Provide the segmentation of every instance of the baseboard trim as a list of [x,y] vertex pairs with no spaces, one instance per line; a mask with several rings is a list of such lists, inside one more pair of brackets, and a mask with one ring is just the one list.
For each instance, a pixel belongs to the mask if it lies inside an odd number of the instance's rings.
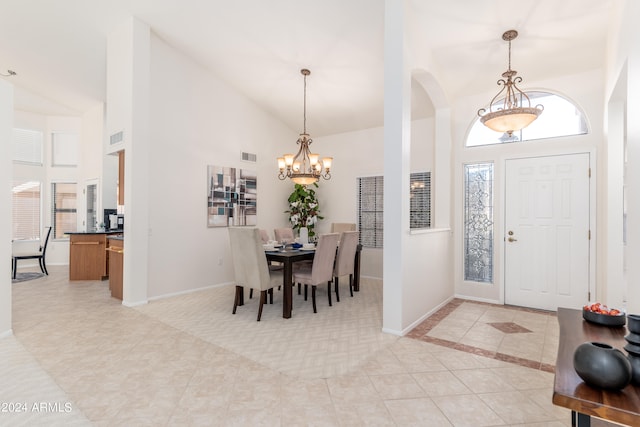
[[8,337],[13,336],[13,332],[12,329],[10,329],[1,333],[0,334],[0,339],[3,339]]
[[413,322],[408,326],[402,330],[402,336],[407,334],[416,327],[429,317],[438,311],[445,306],[455,298],[455,296],[451,296],[445,300]]
[[148,298],[148,301],[155,301],[174,297],[193,293],[207,290],[217,288],[233,285],[235,285],[235,282],[227,282],[218,284],[210,285],[203,287],[186,290],[172,293],[165,294]]
[[503,305],[505,304],[497,300],[485,298],[482,298],[465,295],[459,295],[457,294],[453,297],[459,299],[486,303],[498,305]]

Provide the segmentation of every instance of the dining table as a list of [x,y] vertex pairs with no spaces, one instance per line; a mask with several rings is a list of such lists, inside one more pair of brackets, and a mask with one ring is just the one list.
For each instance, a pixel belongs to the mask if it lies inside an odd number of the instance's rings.
[[591,416],[631,426],[640,426],[640,385],[632,383],[621,390],[607,390],[586,384],[578,375],[574,367],[573,359],[576,348],[584,342],[601,342],[622,350],[626,343],[624,336],[628,331],[624,326],[616,327],[593,324],[583,319],[581,310],[565,308],[558,308],[557,315],[559,326],[559,345],[556,363],[552,402],[556,405],[570,409],[572,413],[572,426],[587,427],[591,426]]
[[[315,249],[310,250],[287,248],[281,248],[277,249],[264,251],[268,262],[280,262],[283,266],[283,318],[291,318],[293,303],[293,266],[295,262],[313,260],[315,253]],[[354,291],[359,291],[360,275],[360,258],[362,245],[358,244],[355,257],[355,262],[353,280]]]
[[265,251],[267,261],[274,262],[280,262],[283,266],[283,318],[291,318],[293,294],[293,264],[296,262],[308,260],[313,260],[315,254],[315,250],[292,249],[274,249],[273,251],[269,250]]

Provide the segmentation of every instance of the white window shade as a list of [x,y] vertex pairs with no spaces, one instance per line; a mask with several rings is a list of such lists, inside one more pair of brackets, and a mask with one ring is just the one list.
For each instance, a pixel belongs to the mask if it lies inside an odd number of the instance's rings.
[[54,132],[52,135],[52,166],[63,167],[70,167],[77,166],[78,148],[78,134],[69,132]]
[[40,220],[41,216],[41,184],[39,181],[15,180],[12,187],[12,201],[13,205],[12,218],[12,240],[40,240],[41,226]]
[[43,136],[42,132],[33,130],[13,128],[13,161],[15,162],[39,165],[43,165],[43,156],[42,152],[43,142]]

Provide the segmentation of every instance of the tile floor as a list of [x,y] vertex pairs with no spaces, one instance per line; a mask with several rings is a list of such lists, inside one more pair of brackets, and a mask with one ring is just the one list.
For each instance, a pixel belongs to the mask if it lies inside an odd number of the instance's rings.
[[[318,314],[313,315],[310,303],[295,294],[293,319],[282,319],[278,292],[273,306],[265,307],[262,322],[256,322],[257,304],[255,297],[231,316],[233,288],[216,288],[156,301],[137,308],[127,308],[109,296],[107,281],[69,282],[64,267],[51,267],[51,276],[13,285],[13,335],[0,340],[0,425],[94,426],[252,426],[256,425],[275,426],[570,426],[569,411],[551,404],[553,374],[548,371],[553,362],[554,315],[456,300],[415,329],[410,336],[400,338],[381,333],[381,283],[364,279],[361,291],[351,298],[343,291],[342,301],[329,308],[319,291]],[[522,352],[523,335],[535,336],[540,351],[533,351],[534,345]]]

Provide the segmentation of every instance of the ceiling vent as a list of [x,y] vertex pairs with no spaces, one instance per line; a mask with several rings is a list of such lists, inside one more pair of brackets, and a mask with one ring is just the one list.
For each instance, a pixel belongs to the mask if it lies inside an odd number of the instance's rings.
[[245,161],[255,163],[257,162],[257,155],[253,153],[242,152],[241,155],[242,162],[243,161]]

